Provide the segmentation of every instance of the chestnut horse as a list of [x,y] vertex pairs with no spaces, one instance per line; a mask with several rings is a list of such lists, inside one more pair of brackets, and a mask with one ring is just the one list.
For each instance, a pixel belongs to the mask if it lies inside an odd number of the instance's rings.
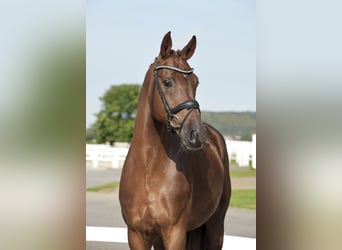
[[131,249],[165,249],[173,250],[184,249],[221,249],[223,244],[224,230],[224,219],[229,203],[231,190],[228,155],[224,139],[220,133],[211,126],[202,122],[199,104],[195,99],[196,90],[199,80],[186,60],[191,59],[196,47],[196,39],[195,35],[182,50],[175,51],[171,49],[172,44],[170,31],[164,37],[161,45],[160,54],[150,66],[146,74],[139,98],[135,126],[130,148],[122,172],[119,193],[119,197],[123,216],[128,228],[128,241]]

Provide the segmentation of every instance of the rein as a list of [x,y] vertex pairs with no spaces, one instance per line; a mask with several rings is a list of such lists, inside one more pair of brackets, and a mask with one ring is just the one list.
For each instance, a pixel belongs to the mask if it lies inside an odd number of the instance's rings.
[[[173,70],[180,73],[187,74],[191,74],[193,73],[193,69],[188,70],[184,70],[176,67],[165,65],[159,65],[161,66],[156,66],[154,69],[154,85],[152,99],[154,95],[154,90],[156,87],[158,91],[165,110],[167,114],[167,127],[169,132],[175,132],[175,130],[181,130],[182,127],[185,121],[193,110],[195,109],[199,109],[199,104],[195,99],[191,99],[184,102],[178,105],[172,109],[170,108],[161,88],[158,79],[158,70],[163,69]],[[189,111],[188,112],[184,118],[182,122],[176,114],[185,109]]]

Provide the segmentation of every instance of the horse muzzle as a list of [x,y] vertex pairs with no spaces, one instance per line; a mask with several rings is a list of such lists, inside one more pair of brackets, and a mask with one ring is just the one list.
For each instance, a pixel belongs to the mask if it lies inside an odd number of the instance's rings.
[[198,150],[202,149],[206,139],[206,131],[200,118],[199,119],[195,119],[196,122],[192,121],[192,119],[189,119],[189,121],[185,121],[179,135],[183,145],[186,149],[191,150]]

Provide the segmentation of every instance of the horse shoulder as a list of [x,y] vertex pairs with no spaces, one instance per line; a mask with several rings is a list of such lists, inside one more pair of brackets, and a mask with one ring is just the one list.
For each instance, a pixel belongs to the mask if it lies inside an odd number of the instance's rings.
[[220,159],[224,162],[226,162],[228,159],[228,154],[225,140],[222,134],[215,128],[209,124],[208,123],[204,123],[207,133],[207,142],[212,149],[213,150],[217,153]]
[[215,150],[218,154],[221,160],[224,174],[223,176],[224,180],[223,191],[221,199],[221,201],[224,205],[222,206],[228,206],[231,194],[231,183],[229,169],[229,162],[228,151],[227,149],[225,140],[222,134],[216,129],[212,126],[206,123],[205,122],[205,126],[207,130],[207,139],[212,148],[215,148]]

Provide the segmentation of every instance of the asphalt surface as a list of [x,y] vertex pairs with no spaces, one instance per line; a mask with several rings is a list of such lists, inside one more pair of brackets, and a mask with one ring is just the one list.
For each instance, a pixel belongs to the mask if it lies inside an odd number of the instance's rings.
[[[86,225],[89,226],[118,227],[126,227],[126,226],[121,216],[121,211],[117,191],[106,193],[96,192],[98,193],[90,192],[86,192]],[[244,237],[256,238],[256,211],[247,209],[229,208],[225,220],[225,234],[228,235]],[[86,187],[89,187],[111,182],[119,181],[120,179],[121,170],[117,169],[87,169]],[[87,242],[87,250],[112,249],[125,250],[129,249],[127,244],[117,243],[93,242]]]

